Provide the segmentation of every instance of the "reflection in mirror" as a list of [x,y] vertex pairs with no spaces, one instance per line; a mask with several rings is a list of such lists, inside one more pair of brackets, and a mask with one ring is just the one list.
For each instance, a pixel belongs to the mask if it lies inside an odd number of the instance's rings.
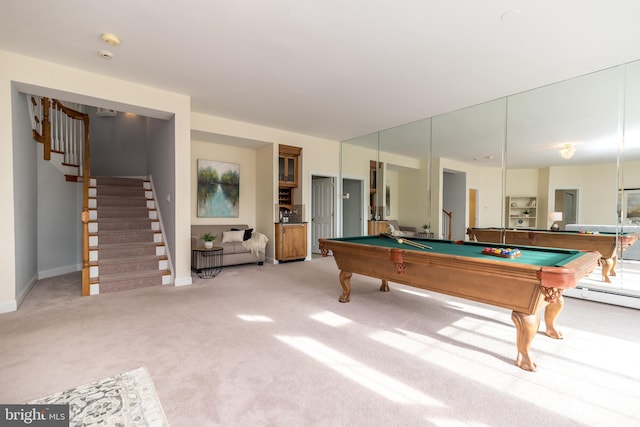
[[[347,215],[343,220],[343,236],[362,234],[368,230],[363,220],[372,218],[367,206],[377,206],[376,212],[381,218],[416,227],[428,222],[436,238],[465,239],[466,228],[499,230],[502,242],[506,231],[517,228],[549,230],[555,222],[560,230],[605,233],[612,230],[619,244],[614,243],[610,278],[612,283],[604,282],[598,274],[581,287],[640,297],[640,242],[632,245],[621,237],[640,232],[640,60],[616,67],[463,109],[344,142],[342,148],[344,206],[354,198],[347,186],[355,182],[363,182],[362,194],[358,197],[362,218],[353,228]],[[371,200],[369,171],[371,159],[378,163],[377,172],[389,189],[374,186],[376,196]],[[415,145],[426,151],[407,152],[406,147]]]
[[436,223],[437,237],[464,241],[467,227],[500,227],[502,223],[503,189],[503,158],[505,138],[505,99],[499,99],[437,116],[432,119],[432,194],[431,213],[432,223]]
[[429,199],[430,195],[429,172],[431,120],[427,119],[380,131],[380,165],[383,171],[381,176],[384,177],[383,187],[382,208],[383,217],[387,223],[389,232],[409,236],[431,237]]
[[[363,235],[368,233],[368,225],[371,219],[376,217],[376,207],[380,205],[378,188],[379,184],[377,163],[379,155],[378,142],[379,135],[378,132],[344,141],[341,145],[342,191],[342,236],[346,237]],[[370,168],[373,162],[374,168]]]
[[508,120],[506,192],[508,207],[507,228],[549,229],[555,223],[562,232],[570,224],[616,224],[616,213],[610,208],[616,204],[617,194],[617,160],[620,137],[618,130],[619,120],[619,89],[622,76],[621,67],[617,67],[533,90],[509,97],[507,113]]
[[624,141],[621,155],[622,159],[621,164],[623,165],[619,188],[622,190],[619,195],[619,218],[623,229],[640,231],[640,60],[627,65],[625,71],[626,80],[625,89]]

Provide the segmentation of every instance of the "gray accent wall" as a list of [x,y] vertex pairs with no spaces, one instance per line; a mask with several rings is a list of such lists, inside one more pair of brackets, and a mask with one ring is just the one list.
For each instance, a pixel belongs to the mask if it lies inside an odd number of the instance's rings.
[[[157,207],[161,217],[166,239],[166,246],[172,266],[174,260],[176,237],[175,225],[176,219],[175,190],[175,117],[167,120],[147,118],[148,155],[147,156],[149,175],[152,181],[158,203]],[[188,210],[190,206],[182,207]]]
[[38,147],[37,162],[38,180],[37,193],[37,228],[38,268],[39,279],[76,271],[82,267],[82,226],[81,219],[83,182],[67,182],[63,173],[50,162],[43,159],[43,145],[33,141]]
[[97,115],[95,107],[87,107],[90,123],[90,148],[91,176],[148,176],[147,154],[148,150],[147,118],[139,115],[121,112],[117,112],[116,117],[101,117]]
[[38,245],[37,222],[37,197],[38,193],[36,157],[38,143],[32,138],[30,122],[25,94],[21,93],[12,85],[11,93],[12,115],[13,182],[15,249],[15,288],[16,302],[18,306],[37,278],[37,261]]

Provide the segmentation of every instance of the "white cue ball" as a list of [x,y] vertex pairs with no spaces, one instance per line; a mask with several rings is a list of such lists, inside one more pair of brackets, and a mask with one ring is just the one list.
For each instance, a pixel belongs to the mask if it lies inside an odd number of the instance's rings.
[[403,244],[404,243],[403,239],[399,239],[396,241],[400,244]]

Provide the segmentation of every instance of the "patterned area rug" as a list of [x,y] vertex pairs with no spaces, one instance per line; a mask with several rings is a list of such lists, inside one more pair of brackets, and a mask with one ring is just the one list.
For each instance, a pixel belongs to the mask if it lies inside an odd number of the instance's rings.
[[152,380],[146,368],[141,367],[134,370],[86,385],[81,386],[27,403],[36,404],[69,404],[70,426],[96,426],[141,427],[145,426],[162,427],[168,425],[163,409],[159,400]]

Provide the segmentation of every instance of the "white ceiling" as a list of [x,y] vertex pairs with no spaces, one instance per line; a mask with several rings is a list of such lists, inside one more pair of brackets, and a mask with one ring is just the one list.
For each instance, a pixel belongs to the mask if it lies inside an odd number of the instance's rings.
[[[80,0],[22,0],[2,2],[0,20],[0,49],[189,95],[194,111],[335,140],[343,140],[483,102],[630,61],[640,59],[640,0],[395,0],[152,0],[114,0],[99,2]],[[100,36],[105,32],[115,33],[123,43],[115,48],[104,44]],[[108,61],[97,55],[100,49],[110,49],[115,57]]]

